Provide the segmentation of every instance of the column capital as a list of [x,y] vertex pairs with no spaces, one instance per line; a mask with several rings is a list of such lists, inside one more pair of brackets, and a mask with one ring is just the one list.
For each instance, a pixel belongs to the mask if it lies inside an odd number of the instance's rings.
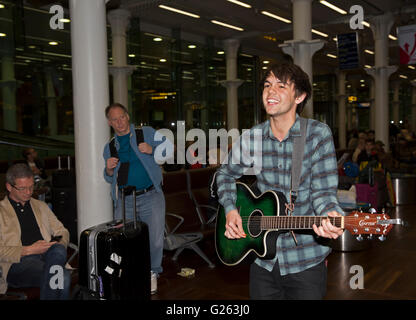
[[226,39],[223,41],[224,47],[227,57],[236,57],[240,44],[240,40],[231,38],[227,39]]
[[135,69],[137,69],[137,67],[132,65],[118,66],[113,66],[111,65],[107,68],[109,69],[109,73],[113,76],[122,74],[123,75],[128,76],[132,74]]
[[370,26],[371,29],[373,33],[374,39],[374,40],[383,39],[387,39],[391,28],[393,25],[395,20],[394,15],[390,12],[385,14],[376,16],[369,18]]
[[378,67],[366,68],[365,70],[367,73],[368,74],[374,78],[384,73],[386,73],[388,78],[391,74],[392,74],[397,71],[398,67],[399,66],[381,66],[383,67]]
[[219,81],[222,86],[226,88],[237,88],[242,84],[244,83],[244,80],[238,79],[234,79],[236,80],[225,80]]
[[300,48],[306,46],[310,48],[309,53],[310,51],[310,56],[312,57],[314,53],[322,48],[326,42],[327,41],[319,39],[316,39],[312,40],[290,40],[284,41],[284,43],[279,45],[280,48],[282,48],[283,52],[290,55],[293,59],[295,52],[299,52],[298,51],[302,49]]
[[112,34],[114,35],[119,34],[124,35],[130,25],[130,20],[131,16],[130,12],[124,9],[116,9],[108,12],[107,17],[108,20],[111,26]]

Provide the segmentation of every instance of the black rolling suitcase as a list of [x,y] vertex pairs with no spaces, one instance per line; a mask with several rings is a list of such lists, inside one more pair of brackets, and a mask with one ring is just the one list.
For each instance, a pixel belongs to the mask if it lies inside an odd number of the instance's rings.
[[[83,231],[80,236],[79,257],[79,284],[81,288],[88,288],[89,296],[83,298],[90,299],[98,298],[108,300],[150,300],[150,258],[148,226],[144,222],[137,221],[135,203],[135,189],[128,187],[129,191],[123,189],[122,193],[123,215],[123,221],[114,221],[98,225]],[[134,219],[131,223],[126,221],[125,212],[125,195],[132,189],[134,197]]]

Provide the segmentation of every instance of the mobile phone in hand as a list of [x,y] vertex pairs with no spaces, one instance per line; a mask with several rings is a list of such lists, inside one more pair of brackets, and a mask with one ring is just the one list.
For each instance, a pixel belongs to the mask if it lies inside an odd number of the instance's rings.
[[56,235],[58,236],[53,236],[50,241],[51,242],[57,241],[58,242],[62,239],[62,235]]

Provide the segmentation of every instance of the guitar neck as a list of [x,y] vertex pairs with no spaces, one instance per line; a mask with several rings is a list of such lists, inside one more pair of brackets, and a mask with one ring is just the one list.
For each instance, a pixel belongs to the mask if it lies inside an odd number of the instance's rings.
[[323,219],[329,219],[331,223],[335,226],[340,228],[344,228],[344,217],[333,217],[307,216],[261,216],[261,229],[266,230],[274,230],[278,229],[280,230],[285,229],[289,230],[312,229],[312,225],[321,226]]

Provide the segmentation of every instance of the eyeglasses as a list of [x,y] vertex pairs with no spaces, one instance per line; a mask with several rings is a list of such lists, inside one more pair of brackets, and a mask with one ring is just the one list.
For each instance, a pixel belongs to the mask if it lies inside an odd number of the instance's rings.
[[12,187],[16,189],[16,190],[21,192],[24,191],[28,191],[32,192],[34,189],[34,185],[32,185],[28,187],[16,187],[15,185],[11,184]]

